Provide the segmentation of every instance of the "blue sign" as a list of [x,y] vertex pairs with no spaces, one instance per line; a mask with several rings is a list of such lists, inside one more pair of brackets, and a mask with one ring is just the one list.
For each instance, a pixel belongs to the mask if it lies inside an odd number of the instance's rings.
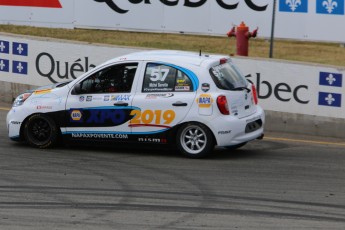
[[316,11],[319,14],[323,14],[340,15],[344,15],[344,0],[317,0]]
[[9,72],[9,60],[4,59],[0,59],[0,71],[5,72]]
[[28,73],[28,63],[26,62],[17,61],[13,61],[12,71],[13,73],[27,75]]
[[280,0],[279,3],[279,11],[284,12],[290,12],[303,13],[307,13],[308,11],[308,0]]
[[9,53],[9,47],[10,43],[7,41],[0,40],[0,53],[10,54]]
[[342,78],[343,78],[342,74],[334,73],[324,72],[320,72],[319,84],[325,86],[342,87]]
[[28,44],[26,43],[21,43],[13,42],[13,47],[12,51],[14,55],[27,56],[28,56]]
[[318,104],[323,106],[340,107],[341,107],[341,102],[342,96],[341,94],[333,93],[323,92],[319,92],[319,99]]

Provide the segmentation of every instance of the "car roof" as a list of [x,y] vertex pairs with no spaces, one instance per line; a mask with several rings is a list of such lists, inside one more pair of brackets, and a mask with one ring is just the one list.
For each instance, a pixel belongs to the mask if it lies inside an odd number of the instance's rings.
[[219,63],[220,59],[227,58],[225,59],[230,59],[230,56],[221,55],[217,55],[199,54],[202,52],[189,52],[185,51],[165,50],[155,50],[151,51],[145,51],[132,53],[119,57],[110,60],[106,63],[111,63],[121,61],[136,61],[140,60],[147,61],[166,62],[174,64],[187,65],[191,65],[203,67],[208,67],[216,64],[214,63]]

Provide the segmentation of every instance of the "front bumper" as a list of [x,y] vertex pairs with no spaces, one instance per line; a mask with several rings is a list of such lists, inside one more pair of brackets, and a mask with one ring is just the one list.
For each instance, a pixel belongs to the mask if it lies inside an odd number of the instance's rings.
[[24,120],[23,111],[18,107],[13,107],[8,113],[6,118],[6,122],[8,131],[8,135],[10,139],[16,141],[20,141],[20,130]]

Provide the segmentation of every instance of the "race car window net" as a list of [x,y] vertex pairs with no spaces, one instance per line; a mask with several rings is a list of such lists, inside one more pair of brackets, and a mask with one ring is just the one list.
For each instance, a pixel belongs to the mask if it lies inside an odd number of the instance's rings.
[[241,88],[246,88],[248,84],[247,80],[245,78],[237,68],[237,67],[232,64],[232,63],[227,62],[223,64],[222,64],[212,67],[209,71],[212,78],[216,85],[219,89],[228,90],[235,90]]
[[132,85],[137,68],[138,63],[127,63],[123,64],[120,64],[107,67],[93,74],[84,80],[80,84],[82,93],[127,93],[131,91]]

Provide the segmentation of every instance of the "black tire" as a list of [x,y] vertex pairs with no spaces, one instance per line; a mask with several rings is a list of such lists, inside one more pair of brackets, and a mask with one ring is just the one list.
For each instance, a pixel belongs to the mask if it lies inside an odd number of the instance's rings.
[[181,153],[190,158],[201,158],[207,156],[213,149],[215,145],[214,138],[211,131],[205,125],[197,123],[188,123],[180,128],[177,133],[176,141],[178,149]]
[[240,144],[229,146],[224,147],[229,150],[235,150],[242,147],[248,143],[246,142]]
[[52,147],[57,144],[59,135],[59,132],[56,124],[54,120],[47,116],[43,114],[35,114],[30,117],[26,122],[24,128],[24,136],[26,141],[32,146],[38,148],[48,148]]

